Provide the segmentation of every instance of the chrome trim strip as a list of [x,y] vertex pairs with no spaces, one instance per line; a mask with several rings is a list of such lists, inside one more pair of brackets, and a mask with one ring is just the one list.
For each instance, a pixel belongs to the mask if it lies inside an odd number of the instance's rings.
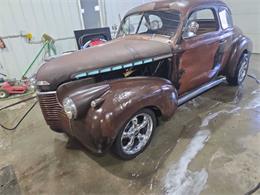
[[57,94],[57,92],[55,91],[43,92],[37,91],[36,94],[39,95],[44,95],[53,94]]
[[167,58],[174,56],[172,54],[168,55],[169,54],[162,56],[161,56],[154,58],[153,57],[153,61],[155,61]]
[[205,92],[214,87],[215,87],[220,84],[226,81],[226,77],[219,77],[218,79],[210,82],[195,90],[191,92],[186,95],[185,95],[178,100],[178,106],[180,106],[192,99]]

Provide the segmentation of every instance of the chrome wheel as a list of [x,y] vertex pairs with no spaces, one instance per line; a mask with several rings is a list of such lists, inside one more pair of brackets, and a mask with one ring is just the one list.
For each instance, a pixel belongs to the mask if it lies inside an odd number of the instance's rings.
[[139,152],[146,146],[149,141],[153,131],[154,125],[153,119],[152,118],[149,114],[145,113],[140,113],[132,118],[125,127],[122,134],[121,139],[121,146],[124,153],[129,155],[133,155]]
[[241,83],[243,82],[246,77],[248,69],[249,64],[248,59],[248,58],[249,57],[245,56],[242,61],[241,64],[241,65],[238,76],[238,82]]

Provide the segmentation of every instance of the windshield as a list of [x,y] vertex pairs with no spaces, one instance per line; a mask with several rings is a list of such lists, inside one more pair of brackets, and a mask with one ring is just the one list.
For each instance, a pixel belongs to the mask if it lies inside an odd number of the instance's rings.
[[179,12],[172,10],[170,11],[152,11],[136,14],[131,15],[126,17],[123,21],[119,30],[118,36],[130,35],[137,34],[157,34],[169,36],[174,36],[176,32],[180,22],[180,16]]

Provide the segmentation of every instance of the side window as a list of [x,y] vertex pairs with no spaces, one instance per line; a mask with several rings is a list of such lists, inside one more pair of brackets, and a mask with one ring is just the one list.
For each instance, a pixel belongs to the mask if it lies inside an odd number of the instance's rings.
[[224,30],[229,28],[233,27],[233,23],[232,18],[228,11],[225,9],[221,9],[223,10],[220,10],[219,14],[221,25]]
[[207,8],[209,9],[204,9],[196,11],[192,13],[188,20],[188,25],[193,21],[197,22],[199,26],[197,27],[199,27],[196,34],[199,35],[211,32],[214,32],[218,30],[218,22],[213,11],[214,10]]
[[149,15],[150,27],[151,30],[157,30],[162,28],[163,24],[161,18],[155,15]]
[[214,20],[215,18],[213,13],[211,9],[202,9],[204,10],[200,10],[193,13],[190,17],[190,18],[198,20]]

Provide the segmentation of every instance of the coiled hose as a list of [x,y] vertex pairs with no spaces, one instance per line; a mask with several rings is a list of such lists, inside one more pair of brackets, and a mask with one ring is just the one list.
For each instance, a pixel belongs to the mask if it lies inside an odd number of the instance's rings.
[[[16,130],[17,128],[22,122],[30,112],[36,105],[38,103],[38,99],[37,101],[35,101],[33,105],[30,108],[23,116],[14,127],[10,128],[5,126],[1,124],[0,123],[0,127],[1,127],[6,130],[11,131]],[[31,97],[21,101],[15,103],[7,106],[0,109],[0,111],[2,111],[6,109],[17,105],[31,100],[36,98],[38,97],[34,96],[32,97]]]

